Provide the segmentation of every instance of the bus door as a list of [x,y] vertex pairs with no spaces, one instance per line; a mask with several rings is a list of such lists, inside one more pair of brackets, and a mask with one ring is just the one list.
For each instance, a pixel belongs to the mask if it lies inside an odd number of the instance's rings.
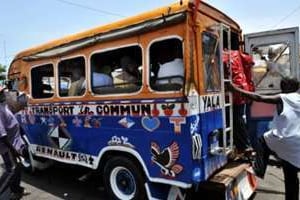
[[[274,94],[280,92],[280,82],[283,77],[287,77],[300,78],[299,73],[299,30],[298,26],[293,28],[281,29],[270,31],[248,34],[244,35],[245,45],[245,51],[252,55],[255,63],[252,69],[252,75],[256,91],[261,94]],[[250,130],[250,134],[252,138],[252,142],[256,143],[256,137],[262,135],[265,131],[269,129],[270,125],[275,109],[274,105],[256,102],[252,102],[248,114],[248,122]]]

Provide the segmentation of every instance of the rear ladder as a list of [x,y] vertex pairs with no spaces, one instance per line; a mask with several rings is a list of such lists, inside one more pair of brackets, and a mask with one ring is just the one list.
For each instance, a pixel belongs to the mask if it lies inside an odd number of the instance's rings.
[[[223,139],[222,137],[223,143],[223,153],[227,154],[227,155],[232,152],[233,148],[233,104],[232,93],[225,90],[225,84],[231,83],[232,82],[232,78],[231,61],[230,52],[229,55],[229,59],[228,66],[225,66],[223,62],[221,61],[221,67],[220,71],[221,75],[221,93],[222,97],[221,98],[223,126],[222,133]],[[224,51],[224,40],[226,40],[227,46],[227,50],[230,51],[231,47],[231,40],[230,27],[223,24],[220,24],[220,45],[219,47],[220,55],[223,55]],[[228,69],[228,73],[227,74],[225,70],[226,68]]]

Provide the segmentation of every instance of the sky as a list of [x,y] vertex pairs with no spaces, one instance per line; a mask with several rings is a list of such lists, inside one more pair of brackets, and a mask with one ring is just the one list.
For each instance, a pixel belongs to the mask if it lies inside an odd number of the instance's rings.
[[[28,0],[24,1],[20,0],[0,0],[0,63],[8,66],[15,55],[22,50],[68,35],[83,31],[97,26],[102,25],[149,10],[175,2],[180,0]],[[292,27],[299,26],[300,20],[300,0],[264,0],[266,1],[256,0],[249,1],[241,0],[202,0],[222,11],[236,21],[241,27],[244,33],[258,32],[273,29]]]

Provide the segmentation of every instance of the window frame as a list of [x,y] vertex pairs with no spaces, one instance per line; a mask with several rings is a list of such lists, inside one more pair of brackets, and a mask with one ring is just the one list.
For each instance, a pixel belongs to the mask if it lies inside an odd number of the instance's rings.
[[[267,47],[268,47],[268,49],[272,48],[272,46],[281,45],[286,45],[286,46],[285,50],[281,52],[281,55],[277,58],[276,62],[271,61],[267,60],[268,59],[264,60],[265,67],[265,71],[263,75],[257,80],[256,79],[256,75],[259,73],[254,71],[260,67],[255,64],[251,69],[253,82],[256,90],[257,92],[265,94],[272,94],[277,93],[281,91],[280,86],[280,81],[281,81],[283,77],[294,77],[292,74],[293,72],[291,51],[292,47],[289,43],[290,42],[282,42],[278,43],[274,42],[276,43],[267,43],[256,46],[256,48]],[[273,70],[271,69],[267,68],[273,64],[277,67],[277,70],[278,70],[279,66],[283,64],[279,63],[281,62],[277,62],[280,58],[284,58],[281,56],[288,55],[283,53],[287,50],[287,48],[289,53],[287,63],[289,63],[288,66],[289,74],[283,74],[282,71],[278,71],[270,72]],[[275,82],[276,82],[278,87],[277,88],[265,87],[267,86],[261,83],[265,83],[264,82],[272,80],[273,79],[267,79],[272,76],[274,80],[276,77],[281,80],[277,82],[273,80],[270,84],[271,86]],[[254,60],[254,62],[257,61],[254,57],[254,51],[252,51],[252,55]],[[272,75],[270,74],[274,73],[279,74],[276,76]],[[262,60],[264,59],[260,59],[260,61]],[[277,57],[278,55],[274,56]]]
[[206,64],[205,60],[204,51],[203,38],[204,34],[207,34],[214,37],[216,40],[217,47],[216,48],[215,55],[220,54],[220,43],[219,36],[213,33],[214,32],[206,31],[205,30],[200,33],[201,37],[201,41],[200,39],[201,45],[202,55],[198,55],[201,57],[202,57],[203,75],[204,90],[207,92],[220,92],[221,90],[221,75],[222,77],[221,70],[222,72],[221,67],[222,57],[221,55],[217,55],[219,56],[219,62],[215,65],[218,66],[219,78],[219,83],[216,89],[215,87],[212,89],[208,88],[207,79],[210,76],[207,76]]
[[[39,100],[50,99],[54,98],[56,95],[56,89],[55,91],[56,85],[56,81],[55,70],[55,66],[56,66],[54,62],[44,62],[39,64],[33,65],[30,67],[29,79],[30,77],[29,85],[29,89],[31,98],[35,100]],[[39,98],[37,98],[33,97],[33,89],[32,80],[33,82],[32,74],[32,70],[33,70],[40,67],[46,66],[48,65],[52,65],[53,75],[53,84],[54,82],[53,95],[51,97]]]
[[[186,79],[186,75],[185,56],[185,43],[183,37],[175,34],[173,35],[169,35],[160,37],[156,37],[156,38],[151,40],[148,44],[147,49],[147,58],[146,62],[148,67],[147,74],[147,80],[146,82],[149,87],[149,90],[154,93],[167,93],[182,92],[183,90]],[[150,49],[153,44],[157,42],[161,42],[170,39],[177,39],[181,41],[182,47],[183,63],[184,69],[183,84],[181,89],[177,90],[169,90],[163,91],[155,90],[151,87],[150,78],[151,80],[150,58]]]
[[[88,60],[89,76],[89,80],[87,84],[89,86],[92,96],[99,96],[103,97],[108,96],[127,96],[128,94],[133,95],[137,94],[141,92],[144,86],[144,72],[146,68],[145,69],[144,62],[144,50],[143,46],[139,43],[135,42],[137,43],[130,43],[118,46],[113,46],[101,49],[99,49],[92,51],[89,55]],[[96,93],[93,91],[92,78],[92,67],[91,58],[96,54],[106,53],[107,52],[116,50],[129,47],[135,47],[135,46],[140,48],[141,52],[141,64],[142,68],[141,79],[141,84],[140,88],[136,91],[132,92],[107,93],[103,94]]]
[[77,55],[67,56],[69,57],[64,57],[58,60],[56,64],[56,68],[57,68],[56,74],[57,80],[56,79],[57,88],[56,92],[58,97],[61,98],[76,98],[85,96],[85,95],[89,89],[87,83],[84,93],[82,95],[74,96],[61,96],[60,93],[60,75],[59,64],[64,61],[69,60],[70,60],[82,57],[84,60],[84,65],[85,79],[86,83],[89,82],[87,77],[89,72],[86,57],[84,54],[75,54]]

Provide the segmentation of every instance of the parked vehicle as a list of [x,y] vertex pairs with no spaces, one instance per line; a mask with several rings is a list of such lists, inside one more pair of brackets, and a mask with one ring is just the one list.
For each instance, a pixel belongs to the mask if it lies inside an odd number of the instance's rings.
[[57,40],[20,52],[14,59],[9,67],[8,78],[18,90],[29,95],[29,103],[27,108],[18,113],[18,118],[23,128],[29,147],[32,167],[40,167],[43,163],[40,158],[45,158],[71,164],[84,166],[102,172],[107,191],[112,199],[188,199],[194,191],[212,199],[248,199],[256,189],[256,178],[246,170],[250,165],[230,161],[228,157],[233,151],[232,114],[231,94],[225,93],[224,82],[230,81],[230,76],[224,74],[222,55],[224,49],[238,50],[243,48],[241,30],[238,24],[220,11],[201,1],[182,1],[171,5]]

